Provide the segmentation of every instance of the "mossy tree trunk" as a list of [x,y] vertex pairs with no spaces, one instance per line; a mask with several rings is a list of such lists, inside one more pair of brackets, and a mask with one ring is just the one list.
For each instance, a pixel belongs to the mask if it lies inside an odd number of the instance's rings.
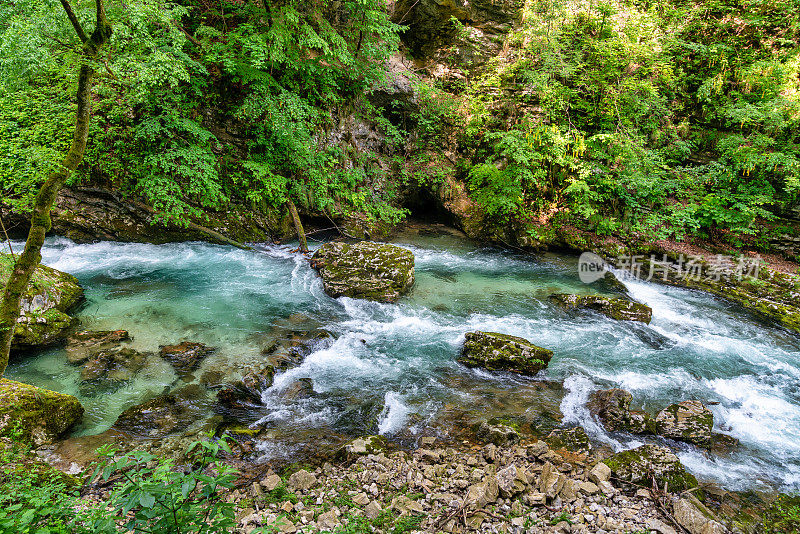
[[20,314],[22,296],[36,268],[41,260],[41,249],[47,232],[51,227],[51,218],[50,213],[59,192],[68,178],[76,169],[83,159],[87,141],[91,111],[91,91],[92,81],[95,74],[94,63],[102,49],[110,39],[112,28],[107,18],[103,0],[95,0],[96,8],[95,28],[90,36],[84,31],[68,0],[60,0],[63,8],[82,44],[82,62],[78,74],[77,106],[75,127],[71,146],[60,166],[50,173],[38,193],[33,204],[30,229],[24,249],[15,263],[5,288],[0,306],[0,377],[4,373],[8,363],[14,329]]
[[288,200],[287,204],[297,235],[298,239],[300,243],[300,250],[304,253],[308,253],[309,251],[307,244],[305,233],[297,210],[295,205],[292,200]]

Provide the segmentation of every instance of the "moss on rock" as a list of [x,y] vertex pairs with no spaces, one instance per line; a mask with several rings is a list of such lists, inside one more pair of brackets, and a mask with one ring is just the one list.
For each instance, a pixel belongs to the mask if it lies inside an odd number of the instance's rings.
[[491,370],[501,370],[514,372],[527,375],[535,375],[547,366],[553,355],[552,351],[535,345],[523,338],[509,335],[491,332],[467,332],[464,345],[458,361],[469,367],[479,367]]
[[569,310],[582,308],[596,311],[616,320],[630,320],[643,322],[649,324],[652,317],[652,308],[643,304],[620,298],[614,298],[597,295],[579,295],[558,293],[550,296],[551,300],[563,308]]
[[617,481],[632,488],[645,487],[651,487],[654,479],[659,488],[667,487],[669,492],[680,492],[698,486],[696,478],[688,472],[677,457],[667,448],[651,444],[647,444],[637,448],[617,453],[604,461]]
[[[21,315],[15,328],[12,349],[17,350],[35,348],[51,345],[64,340],[77,321],[66,314],[83,299],[83,290],[74,276],[40,264],[36,269],[30,282],[21,299]],[[0,288],[5,287],[14,265],[12,255],[0,254]]]
[[713,413],[698,400],[690,400],[670,405],[658,413],[655,419],[658,434],[666,437],[691,443],[706,447],[711,446],[713,438],[712,428],[713,424]]
[[71,429],[83,416],[84,408],[75,397],[6,379],[0,377],[0,435],[6,436],[18,432],[21,439],[36,446],[52,443]]
[[332,297],[344,296],[386,302],[396,302],[401,296],[409,291],[414,283],[414,256],[409,250],[393,245],[363,241],[353,244],[339,242],[327,243],[318,249],[311,259],[312,267],[318,270],[322,278],[325,292]]

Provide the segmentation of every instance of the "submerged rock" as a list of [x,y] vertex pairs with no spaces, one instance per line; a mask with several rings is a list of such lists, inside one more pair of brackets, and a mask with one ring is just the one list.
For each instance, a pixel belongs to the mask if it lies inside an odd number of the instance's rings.
[[100,392],[115,388],[132,379],[135,374],[146,365],[147,355],[130,348],[119,348],[115,349],[102,350],[93,355],[84,365],[80,372],[81,381],[80,390],[83,395],[95,395]]
[[146,437],[160,437],[183,430],[201,418],[209,412],[210,403],[203,388],[195,384],[184,387],[177,391],[161,395],[143,403],[125,410],[114,423],[113,428],[128,434]]
[[592,393],[587,406],[591,414],[599,419],[607,431],[625,431],[639,434],[648,432],[655,433],[655,427],[651,416],[645,412],[631,411],[629,407],[633,396],[627,391],[617,388],[603,390]]
[[667,448],[651,444],[647,444],[634,449],[620,452],[603,461],[610,468],[615,480],[633,487],[651,487],[654,481],[658,488],[662,489],[666,486],[669,492],[680,492],[698,486],[695,476],[688,473],[676,455]]
[[394,245],[364,241],[353,244],[337,242],[327,243],[315,252],[311,260],[311,266],[318,270],[322,278],[325,292],[332,297],[344,296],[386,302],[394,302],[410,290],[414,283],[414,255],[408,250]]
[[85,409],[75,397],[51,391],[0,377],[0,435],[8,436],[19,433],[23,440],[37,446],[52,443],[80,421]]
[[216,350],[201,343],[193,342],[183,342],[175,345],[169,345],[160,347],[160,355],[173,366],[176,371],[181,378],[185,378],[198,368],[203,359]]
[[550,296],[550,299],[563,308],[569,310],[582,308],[596,311],[616,320],[629,320],[650,323],[652,316],[652,309],[648,306],[625,299],[606,297],[598,295],[580,295],[557,293]]
[[93,354],[103,350],[111,349],[126,341],[130,340],[129,333],[125,330],[116,330],[114,331],[83,331],[73,334],[69,337],[65,348],[67,360],[73,364],[85,363]]
[[246,372],[242,379],[220,390],[217,394],[217,402],[222,406],[228,409],[237,410],[246,410],[254,405],[261,404],[261,393],[272,385],[275,372],[275,368],[270,365],[266,365],[259,368]]
[[713,413],[698,400],[688,400],[679,403],[673,404],[659,412],[655,419],[658,434],[674,439],[684,441],[705,447],[709,447],[712,443],[713,435],[712,429],[713,425]]
[[552,357],[552,351],[536,346],[524,338],[491,332],[472,332],[465,335],[466,339],[460,356],[457,361],[469,367],[480,367],[490,370],[500,370],[509,371],[526,375],[534,375],[546,367]]
[[[40,264],[36,269],[30,282],[22,297],[21,304],[21,314],[15,329],[11,348],[15,350],[37,348],[54,344],[63,341],[77,320],[70,317],[67,312],[78,304],[83,298],[83,290],[74,276]],[[4,288],[13,268],[14,261],[11,255],[0,254],[0,289]]]

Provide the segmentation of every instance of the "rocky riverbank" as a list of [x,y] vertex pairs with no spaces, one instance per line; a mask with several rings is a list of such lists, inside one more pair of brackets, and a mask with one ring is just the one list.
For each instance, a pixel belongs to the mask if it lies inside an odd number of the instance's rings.
[[[247,479],[228,499],[237,502],[240,532],[249,533],[260,527],[273,527],[280,532],[423,532],[632,533],[636,532],[709,534],[724,533],[728,529],[690,493],[666,493],[649,484],[633,486],[616,477],[608,465],[590,455],[552,449],[543,441],[524,442],[504,447],[475,445],[437,446],[435,438],[421,438],[421,448],[414,451],[384,451],[381,438],[362,438],[345,447],[333,462],[325,462],[319,467],[284,471],[282,477],[271,470]],[[650,455],[642,469],[654,468],[659,460]]]

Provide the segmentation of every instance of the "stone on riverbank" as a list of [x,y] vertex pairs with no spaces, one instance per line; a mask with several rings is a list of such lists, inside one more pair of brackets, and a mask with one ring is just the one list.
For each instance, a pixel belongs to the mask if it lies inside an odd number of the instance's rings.
[[7,436],[19,433],[23,441],[39,446],[51,443],[62,436],[81,420],[85,409],[75,397],[51,391],[0,377],[0,435]]
[[698,483],[695,477],[688,472],[677,457],[667,448],[651,444],[647,444],[634,449],[620,452],[603,461],[611,470],[615,480],[632,488],[637,487],[652,487],[652,476],[659,489],[666,486],[669,492],[678,492],[697,487]]
[[536,346],[524,338],[492,332],[472,332],[466,334],[463,349],[457,361],[469,367],[479,367],[495,371],[508,371],[531,376],[546,368],[553,355],[552,351]]
[[333,298],[343,296],[386,302],[396,302],[401,296],[409,291],[414,283],[414,256],[409,250],[393,245],[363,241],[353,244],[337,242],[327,243],[318,249],[311,259],[311,266],[318,270],[322,278],[325,292]]
[[[30,282],[22,297],[21,304],[21,315],[15,328],[12,349],[17,350],[43,347],[63,341],[76,321],[66,313],[83,299],[83,290],[74,276],[40,264],[36,269]],[[12,256],[7,254],[0,254],[0,289],[4,288],[11,273],[14,262]]]
[[597,295],[580,295],[557,293],[550,296],[550,299],[564,309],[570,310],[582,308],[596,311],[616,320],[629,320],[643,322],[649,324],[652,317],[652,310],[649,306],[621,298],[614,298]]

